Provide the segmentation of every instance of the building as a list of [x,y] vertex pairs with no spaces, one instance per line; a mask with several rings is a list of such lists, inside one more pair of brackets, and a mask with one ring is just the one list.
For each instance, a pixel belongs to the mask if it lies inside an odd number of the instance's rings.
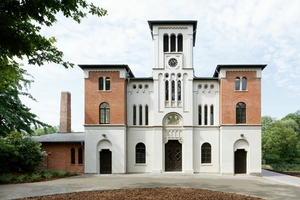
[[148,21],[154,45],[153,77],[135,77],[128,65],[78,65],[84,72],[85,119],[84,124],[85,133],[84,158],[84,172],[101,174],[114,173],[157,173],[168,172],[234,174],[243,173],[253,175],[261,175],[261,85],[262,71],[267,66],[263,64],[231,65],[218,65],[211,78],[194,77],[193,50],[195,44],[197,27],[197,21]]

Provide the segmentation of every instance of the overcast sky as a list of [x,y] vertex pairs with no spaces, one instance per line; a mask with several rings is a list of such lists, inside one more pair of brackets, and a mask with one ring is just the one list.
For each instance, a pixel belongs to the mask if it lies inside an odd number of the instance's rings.
[[121,1],[117,0],[102,1],[94,0],[95,4],[108,10],[108,16],[99,18],[91,16],[82,20],[81,24],[77,24],[70,19],[58,16],[58,21],[53,27],[42,29],[42,34],[48,37],[54,36],[57,40],[56,46],[65,53],[64,59],[76,64],[75,68],[68,69],[54,64],[48,64],[41,67],[35,66],[30,66],[24,61],[24,68],[36,78],[29,91],[39,102],[34,102],[28,99],[23,99],[24,103],[31,108],[33,113],[37,114],[42,121],[52,125],[59,125],[60,99],[60,91],[70,91],[72,96],[72,131],[83,131],[84,115],[84,93],[83,73],[77,64],[128,64],[136,77],[148,77],[152,75],[153,57],[153,44],[147,20],[198,20],[196,42],[194,49],[194,61],[195,75],[199,77],[212,77],[217,64],[268,64],[263,72],[262,85],[262,116],[267,115],[279,119],[300,109],[300,0],[238,0],[234,1],[226,0],[179,0],[165,1],[154,0],[150,1],[134,0]]

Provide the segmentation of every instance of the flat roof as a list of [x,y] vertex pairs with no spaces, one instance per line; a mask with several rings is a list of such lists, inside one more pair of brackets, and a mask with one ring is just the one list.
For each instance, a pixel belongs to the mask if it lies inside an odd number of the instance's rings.
[[151,34],[153,39],[153,25],[193,25],[193,46],[195,46],[196,38],[197,22],[197,20],[149,20],[148,23],[151,30]]
[[247,68],[260,68],[262,70],[268,65],[266,64],[220,64],[219,66],[218,64],[213,75],[213,77],[218,77],[219,72],[221,68],[242,68],[240,69]]
[[82,70],[87,69],[94,69],[98,68],[105,69],[118,68],[123,69],[125,68],[129,74],[131,76],[129,77],[134,77],[134,75],[131,70],[129,66],[126,64],[78,64],[78,65]]

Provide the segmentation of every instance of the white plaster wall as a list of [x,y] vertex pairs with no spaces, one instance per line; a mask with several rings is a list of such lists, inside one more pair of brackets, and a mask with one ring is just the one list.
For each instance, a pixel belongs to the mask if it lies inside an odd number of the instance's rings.
[[182,150],[182,171],[185,173],[190,173],[188,174],[194,173],[194,167],[193,165],[194,161],[193,156],[194,152],[193,150],[194,146],[193,139],[193,128],[191,127],[185,127],[183,131],[183,135]]
[[[129,127],[128,131],[127,142],[127,167],[128,173],[142,173],[151,172],[153,168],[154,153],[153,150],[154,147],[153,142],[153,131],[152,127],[150,128],[137,127],[139,126],[135,127]],[[136,154],[135,149],[136,145],[141,142],[144,143],[146,148],[146,163],[144,164],[135,162],[136,160],[135,156]]]
[[[230,126],[222,126],[221,129],[221,168],[221,174],[234,174],[234,146],[235,142],[241,139],[247,141],[249,145],[249,149],[247,153],[247,174],[254,174],[258,175],[261,174],[261,126],[253,125],[234,125]],[[243,134],[243,137],[240,135]]]
[[[193,155],[194,163],[194,168],[195,172],[200,173],[219,173],[219,158],[220,160],[219,153],[220,150],[219,145],[219,127],[215,127],[211,126],[213,127],[201,127],[194,128],[194,136],[193,140],[194,144],[194,157]],[[211,154],[212,158],[212,161],[209,165],[208,163],[202,164],[201,161],[201,147],[203,143],[205,143],[206,142],[210,143],[212,150]]]
[[[126,130],[124,126],[105,126],[101,125],[97,126],[98,125],[88,126],[86,124],[85,129],[85,173],[100,173],[99,156],[99,142],[105,140],[110,142],[112,147],[111,146],[112,156],[112,173],[126,173]],[[102,134],[106,134],[106,137],[103,137]]]

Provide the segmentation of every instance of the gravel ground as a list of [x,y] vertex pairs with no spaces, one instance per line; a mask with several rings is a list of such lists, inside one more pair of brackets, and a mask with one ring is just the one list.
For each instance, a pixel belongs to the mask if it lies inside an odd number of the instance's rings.
[[45,196],[33,197],[22,198],[18,200],[28,200],[26,199],[35,200],[67,200],[65,199],[80,200],[84,199],[86,200],[103,199],[107,200],[130,199],[182,199],[186,200],[199,199],[207,200],[218,199],[222,199],[226,200],[231,199],[237,200],[244,199],[254,200],[255,199],[262,199],[260,198],[254,197],[237,194],[227,193],[216,191],[198,189],[186,188],[143,188],[141,189],[134,189],[112,190],[91,191],[83,192],[79,192],[63,194],[58,194]]

